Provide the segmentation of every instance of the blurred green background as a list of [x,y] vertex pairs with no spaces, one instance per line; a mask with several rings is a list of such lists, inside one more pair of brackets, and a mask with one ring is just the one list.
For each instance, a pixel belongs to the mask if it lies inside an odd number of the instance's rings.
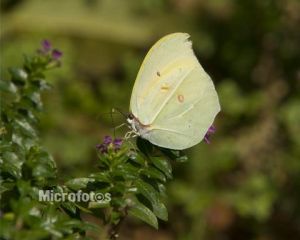
[[[168,196],[169,222],[160,222],[160,230],[156,231],[142,223],[129,219],[122,228],[120,239],[198,240],[257,239],[261,240],[282,239],[300,239],[300,63],[300,0],[137,0],[1,0],[1,78],[7,76],[6,67],[21,64],[23,53],[34,52],[44,38],[50,40],[55,47],[63,51],[62,67],[49,74],[48,78],[54,89],[43,94],[46,104],[40,125],[40,130],[43,143],[56,159],[62,179],[84,176],[93,171],[96,163],[95,145],[107,134],[112,134],[113,125],[109,113],[112,107],[118,107],[124,111],[128,111],[131,89],[141,62],[147,51],[156,40],[168,33],[181,31],[190,33],[196,55],[203,66],[213,79],[219,95],[222,109],[215,122],[217,130],[210,145],[202,143],[186,152],[190,157],[188,163],[174,164],[174,178],[168,185]],[[114,115],[114,125],[124,122],[123,116]],[[119,130],[118,135],[122,136],[123,132]]]

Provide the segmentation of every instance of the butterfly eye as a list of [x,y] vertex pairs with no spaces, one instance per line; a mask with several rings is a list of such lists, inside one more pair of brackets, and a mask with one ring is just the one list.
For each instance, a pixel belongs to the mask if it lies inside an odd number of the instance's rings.
[[134,119],[134,115],[131,113],[129,113],[127,117],[129,120],[133,120]]

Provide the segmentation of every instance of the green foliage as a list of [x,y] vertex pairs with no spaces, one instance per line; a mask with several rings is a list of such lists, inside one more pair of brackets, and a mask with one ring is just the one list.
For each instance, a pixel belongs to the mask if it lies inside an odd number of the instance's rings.
[[[123,218],[128,214],[137,217],[155,227],[158,228],[157,218],[167,221],[167,211],[164,202],[165,191],[158,187],[160,184],[164,184],[171,175],[171,167],[161,169],[154,164],[152,155],[155,153],[150,152],[148,148],[150,144],[142,139],[138,139],[138,149],[131,149],[132,145],[125,142],[120,150],[116,151],[111,142],[107,147],[107,152],[99,153],[99,171],[92,174],[87,178],[74,179],[66,183],[66,185],[82,189],[97,190],[110,193],[111,195],[110,209],[105,216],[106,221],[110,222],[114,225],[118,226],[119,222]],[[169,160],[162,157],[160,161],[168,162]],[[155,154],[162,154],[159,151]]]
[[[101,161],[95,158],[95,145],[103,135],[111,134],[111,128],[125,121],[120,114],[113,114],[113,123],[108,113],[112,107],[118,107],[126,113],[129,104],[130,94],[138,69],[149,47],[164,34],[180,31],[190,33],[194,49],[201,64],[213,79],[219,96],[222,110],[215,121],[216,133],[212,138],[210,145],[201,144],[187,151],[190,160],[183,164],[174,164],[172,182],[156,165],[151,174],[144,168],[142,172],[144,180],[149,175],[161,181],[158,187],[167,189],[168,196],[167,201],[169,221],[163,223],[159,231],[149,228],[131,218],[123,222],[119,238],[134,239],[154,238],[191,240],[196,239],[287,239],[298,240],[300,235],[300,160],[300,120],[299,75],[300,47],[299,22],[300,0],[242,0],[212,0],[208,1],[190,0],[64,0],[20,0],[16,1],[4,0],[1,4],[1,80],[9,78],[7,67],[21,64],[20,52],[31,52],[41,38],[49,38],[64,50],[63,69],[47,72],[47,80],[54,86],[52,91],[45,91],[43,97],[45,108],[38,121],[40,141],[52,154],[58,167],[59,184],[70,182],[70,187],[65,187],[68,192],[83,187],[86,182],[72,182],[73,177],[87,179],[94,172],[93,177],[107,181],[107,176],[94,167]],[[64,206],[74,214],[80,206],[80,212],[89,215],[95,211],[99,216],[108,204],[91,203],[90,206],[69,204]],[[19,163],[16,153],[10,153],[11,174],[17,176]],[[2,103],[9,100],[7,91],[14,91],[14,85],[6,84],[1,99]],[[137,200],[151,211],[153,205],[140,193]],[[143,166],[144,158],[138,155],[133,161]],[[7,189],[12,183],[7,183],[0,189]],[[122,136],[122,129],[117,129],[117,135]],[[97,233],[94,238],[104,238]],[[147,221],[154,223],[153,216]]]
[[[45,80],[45,71],[58,66],[60,62],[47,53],[41,52],[33,57],[25,56],[23,68],[10,68],[11,79],[7,81],[1,81],[1,93],[4,100],[1,106],[1,198],[2,202],[1,207],[1,237],[8,239],[40,239],[44,238],[65,239],[73,239],[85,235],[87,231],[96,227],[82,220],[81,213],[87,213],[102,218],[104,224],[109,226],[108,238],[113,239],[117,238],[119,225],[126,216],[130,215],[138,218],[152,226],[158,228],[158,218],[167,222],[168,218],[167,208],[164,203],[166,193],[163,184],[172,177],[172,170],[169,157],[184,159],[177,151],[157,148],[146,141],[139,138],[137,140],[137,147],[132,148],[132,143],[128,142],[122,144],[121,138],[113,140],[107,136],[102,144],[97,146],[98,150],[98,170],[87,177],[74,178],[66,181],[62,186],[59,182],[56,164],[52,157],[41,145],[36,129],[43,106],[40,95],[43,90],[51,88]],[[39,197],[39,190],[50,190],[54,193],[70,193],[74,192],[94,193],[102,198],[85,203],[70,201],[42,201]]]
[[1,80],[1,140],[0,144],[1,178],[1,237],[7,239],[43,239],[52,237],[57,238],[64,238],[67,236],[79,237],[82,232],[90,228],[90,225],[80,220],[79,215],[73,218],[60,209],[64,207],[64,203],[40,202],[38,196],[39,189],[54,189],[58,187],[57,171],[56,164],[51,155],[41,146],[36,129],[39,114],[42,110],[43,106],[40,95],[42,90],[49,89],[49,85],[45,80],[45,72],[56,67],[60,64],[59,60],[54,59],[50,54],[40,54],[32,56],[24,55],[24,65],[20,68],[10,68],[9,71],[11,77],[10,80]]

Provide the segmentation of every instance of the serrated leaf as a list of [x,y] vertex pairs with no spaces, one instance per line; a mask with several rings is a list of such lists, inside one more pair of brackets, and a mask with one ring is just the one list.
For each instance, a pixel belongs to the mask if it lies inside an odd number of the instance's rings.
[[167,159],[160,157],[150,157],[151,161],[155,166],[156,167],[164,173],[168,178],[172,178],[172,168],[170,163]]
[[128,213],[129,215],[137,218],[147,223],[157,229],[158,229],[158,222],[156,217],[152,211],[148,208],[136,200],[135,200],[133,206],[129,208]]

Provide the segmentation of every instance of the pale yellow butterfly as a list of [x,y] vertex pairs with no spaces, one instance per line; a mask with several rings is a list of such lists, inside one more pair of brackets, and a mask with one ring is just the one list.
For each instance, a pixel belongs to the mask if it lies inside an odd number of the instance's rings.
[[139,136],[149,141],[155,145],[166,148],[180,150],[191,147],[199,143],[204,137],[209,128],[212,124],[216,115],[220,110],[220,106],[217,94],[213,83],[211,79],[202,67],[193,52],[189,34],[185,33],[174,33],[161,38],[150,50],[146,56],[138,73],[133,89],[130,102],[130,113],[127,120],[132,130],[127,136],[134,134]]

